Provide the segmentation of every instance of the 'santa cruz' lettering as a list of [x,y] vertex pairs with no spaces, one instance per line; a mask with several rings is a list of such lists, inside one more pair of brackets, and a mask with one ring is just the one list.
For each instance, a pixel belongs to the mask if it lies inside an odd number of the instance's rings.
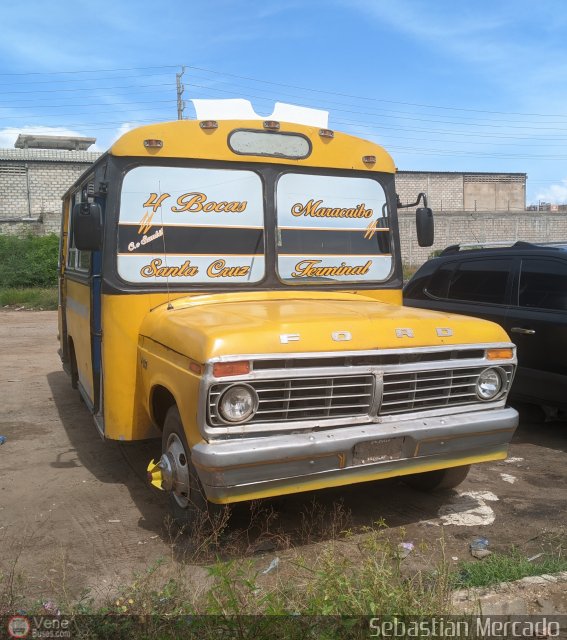
[[218,202],[212,201],[207,201],[207,197],[204,193],[196,192],[181,194],[177,199],[177,206],[172,206],[171,211],[175,213],[188,212],[232,212],[236,213],[245,211],[248,201],[222,201]]
[[305,204],[299,203],[294,204],[291,208],[292,215],[296,217],[304,216],[311,217],[334,218],[371,218],[373,215],[373,209],[367,209],[364,203],[359,204],[353,208],[334,208],[322,206],[323,202],[322,200],[315,201],[312,199]]
[[[140,270],[141,276],[145,278],[160,277],[168,278],[183,277],[195,277],[199,272],[199,267],[191,264],[190,260],[186,260],[181,266],[171,266],[163,265],[163,261],[159,258],[153,258],[149,264],[143,266]],[[227,266],[225,259],[216,259],[206,269],[206,274],[208,278],[235,278],[247,276],[250,272],[250,266],[246,265],[241,265]]]
[[366,275],[372,266],[372,260],[368,260],[364,265],[359,265],[351,266],[343,262],[338,266],[319,266],[322,260],[303,260],[296,264],[295,269],[290,275],[295,278],[304,277],[345,276],[360,275]]

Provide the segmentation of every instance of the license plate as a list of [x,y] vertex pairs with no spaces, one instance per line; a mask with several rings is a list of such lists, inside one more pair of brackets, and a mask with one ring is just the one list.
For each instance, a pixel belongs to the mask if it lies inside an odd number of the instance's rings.
[[393,438],[369,441],[357,444],[353,450],[353,465],[359,465],[380,462],[385,462],[398,459],[402,457],[404,437]]

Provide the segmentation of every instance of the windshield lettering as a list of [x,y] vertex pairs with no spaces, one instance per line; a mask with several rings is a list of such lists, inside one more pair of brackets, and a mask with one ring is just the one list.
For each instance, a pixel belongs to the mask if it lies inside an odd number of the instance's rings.
[[363,265],[351,266],[343,262],[338,266],[315,266],[322,263],[322,260],[304,260],[296,264],[294,272],[290,275],[295,278],[312,276],[316,277],[365,275],[369,272],[372,266],[372,261],[370,260]]
[[371,218],[373,215],[373,209],[366,209],[366,205],[362,202],[353,208],[338,208],[322,207],[323,200],[314,201],[312,198],[306,204],[296,203],[292,206],[291,211],[292,215],[296,217],[304,216],[330,218]]

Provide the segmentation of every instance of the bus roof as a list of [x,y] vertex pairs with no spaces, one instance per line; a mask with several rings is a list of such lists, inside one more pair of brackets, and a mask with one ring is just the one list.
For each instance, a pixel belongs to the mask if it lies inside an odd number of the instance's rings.
[[[198,120],[178,120],[177,121],[158,123],[136,128],[124,134],[110,147],[109,154],[116,156],[130,156],[164,158],[189,158],[194,159],[258,163],[266,162],[291,165],[394,173],[396,169],[392,158],[381,146],[363,139],[339,132],[333,132],[333,137],[323,137],[317,127],[282,122],[279,123],[279,132],[301,134],[309,139],[311,146],[311,153],[305,159],[292,159],[274,156],[250,155],[234,152],[228,145],[228,135],[235,130],[246,130],[265,131],[263,120],[218,120],[216,128],[203,128]],[[162,147],[147,147],[143,144],[145,140],[161,140]],[[375,162],[369,161],[372,156],[376,158]]]

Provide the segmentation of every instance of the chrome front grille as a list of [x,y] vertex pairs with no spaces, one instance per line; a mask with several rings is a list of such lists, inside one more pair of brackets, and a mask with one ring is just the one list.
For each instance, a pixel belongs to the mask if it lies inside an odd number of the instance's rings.
[[[442,408],[450,406],[471,404],[481,402],[476,393],[476,383],[479,375],[488,366],[473,367],[412,372],[384,372],[384,380],[383,395],[379,415],[386,415],[421,411]],[[506,376],[505,391],[509,389],[513,373],[513,366],[506,365],[501,367]]]
[[[246,424],[283,422],[363,416],[370,413],[374,396],[375,378],[371,373],[361,375],[339,375],[311,377],[267,379],[261,379],[245,382],[256,390],[259,398],[258,410],[252,419]],[[208,422],[213,426],[227,426],[218,414],[217,403],[221,395],[231,385],[230,383],[214,384],[209,391],[208,406]]]

